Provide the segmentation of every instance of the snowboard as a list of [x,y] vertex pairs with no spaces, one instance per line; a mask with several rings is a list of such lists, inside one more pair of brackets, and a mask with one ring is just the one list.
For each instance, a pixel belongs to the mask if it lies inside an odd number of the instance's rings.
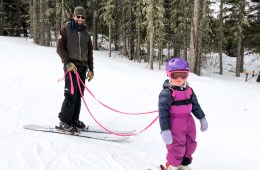
[[[59,130],[53,126],[39,125],[31,124],[27,124],[29,125],[24,125],[23,128],[30,130],[46,132],[53,133],[69,135],[85,138],[101,140],[107,141],[111,141],[118,142],[127,140],[130,137],[124,136],[119,136],[113,135],[108,132],[102,130],[98,130],[92,129],[81,131],[80,133],[76,134],[68,134],[68,132],[63,131]],[[130,134],[134,132],[134,130],[132,131],[117,131],[117,133],[124,134]]]

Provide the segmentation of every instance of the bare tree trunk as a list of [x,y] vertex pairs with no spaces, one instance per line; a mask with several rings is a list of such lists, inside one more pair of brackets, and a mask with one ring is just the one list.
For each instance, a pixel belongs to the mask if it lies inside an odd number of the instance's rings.
[[111,57],[111,51],[112,37],[112,26],[110,22],[109,25],[109,57]]
[[188,30],[186,31],[187,33],[185,36],[184,43],[184,48],[185,46],[184,51],[184,59],[188,61],[188,40],[189,38],[188,37],[189,33],[188,35]]
[[1,0],[0,7],[0,35],[3,35],[3,25],[4,27],[3,22],[4,21],[3,18],[4,16],[3,15],[4,11],[3,13],[3,0]]
[[[126,56],[128,55],[127,50],[127,39],[126,32],[127,31],[123,30],[123,55]],[[126,13],[124,9],[122,12],[122,23],[125,24],[126,18]]]
[[195,68],[195,62],[196,52],[196,48],[195,44],[197,35],[197,30],[198,14],[199,0],[194,0],[193,3],[193,12],[191,26],[190,41],[189,56],[188,60],[191,68],[191,71],[194,72]]
[[199,17],[198,23],[197,38],[197,44],[195,45],[196,47],[196,53],[194,69],[194,73],[200,76],[201,74],[201,66],[202,50],[202,41],[204,29],[205,25],[204,26],[206,16],[205,13],[206,5],[206,1],[208,0],[201,0],[198,9],[199,7],[199,13],[198,17]]
[[39,9],[39,32],[40,36],[39,45],[44,46],[44,37],[45,39],[44,34],[44,15],[43,10],[44,12],[43,8],[44,0],[40,0]]
[[21,15],[21,7],[19,6],[21,6],[19,2],[17,5],[18,15],[17,20],[19,25],[18,31],[18,35],[15,35],[20,37],[20,35],[21,29],[20,29],[22,26],[21,17],[19,15]]
[[243,68],[241,70],[241,64],[242,58],[241,54],[242,48],[242,42],[243,30],[242,25],[243,27],[243,20],[245,8],[245,0],[240,0],[240,1],[239,5],[240,3],[239,15],[238,32],[237,36],[238,36],[237,52],[236,69],[236,76],[239,77],[240,77],[240,73]]
[[138,63],[141,63],[140,49],[140,30],[138,27],[137,32],[137,39],[136,52],[136,58]]
[[133,32],[134,30],[133,25],[133,21],[132,23],[133,19],[132,8],[133,4],[132,0],[130,2],[129,17],[130,27],[128,37],[129,35],[129,59],[132,60],[133,60],[134,44],[134,36]]
[[163,49],[161,40],[160,40],[158,48],[158,57],[159,65],[159,69],[161,69],[161,66],[163,62],[162,63],[162,58],[163,54],[161,53],[163,53]]
[[167,59],[167,60],[171,58],[171,52],[170,45],[171,44],[167,43],[167,53],[168,51],[167,56],[168,54]]
[[241,64],[240,71],[241,73],[244,72],[244,45],[243,40],[242,38],[241,48],[241,52],[240,50],[241,56]]
[[97,44],[97,23],[98,13],[96,5],[93,10],[93,26],[92,30],[93,36],[93,49],[96,50],[98,49]]
[[[115,51],[118,51],[119,33],[117,30],[119,30],[119,18],[118,13],[115,9],[114,13],[115,11],[115,15],[113,27],[113,36],[114,36],[113,38]],[[119,6],[118,1],[119,0],[114,0],[116,10],[117,9],[118,9]]]
[[[180,56],[180,51],[178,45],[174,45],[174,54],[173,55],[174,57],[179,57]],[[176,42],[176,41],[175,41]],[[175,44],[176,44],[176,43]]]
[[220,5],[220,14],[219,18],[220,16],[219,21],[220,19],[219,24],[219,36],[218,34],[219,38],[219,59],[220,75],[224,74],[223,73],[223,68],[222,49],[223,33],[223,0],[221,0]]
[[[57,40],[57,36],[59,35],[59,31],[61,26],[60,23],[60,15],[58,10],[56,10],[56,12],[55,19],[55,23],[54,28],[55,26],[54,30],[55,28],[55,40]],[[56,6],[55,4],[56,8],[57,9],[58,6],[60,6],[60,0],[56,0]]]
[[127,41],[126,34],[124,31],[123,36],[123,55],[125,56],[129,55],[127,53]]
[[147,40],[147,44],[146,42],[147,50],[147,59],[145,59],[145,62],[149,62],[148,57],[150,58],[150,52],[151,54],[150,49],[150,44],[149,46],[150,42],[148,38]]
[[[185,30],[183,42],[184,46],[183,51],[184,49],[184,59],[188,61],[188,56],[189,42],[190,30],[191,26],[190,25],[191,23],[189,22],[190,18],[190,12],[191,11],[187,10],[185,11],[184,12],[184,18],[186,18],[184,24],[185,22],[185,27],[184,31]],[[187,5],[191,6],[193,5],[190,5],[190,1],[189,0],[185,0],[184,5],[187,6]],[[192,7],[188,8],[190,9]]]
[[64,11],[64,0],[62,0],[61,5],[62,6],[61,9],[61,15],[60,20],[61,18],[60,22],[61,20],[60,24],[61,26],[64,25],[65,18],[64,14],[65,16]]
[[152,71],[153,69],[153,52],[154,46],[153,48],[154,34],[154,27],[151,31],[150,36],[150,42],[149,47],[150,45],[150,52],[149,63],[149,67]]
[[[153,50],[154,46],[153,48],[154,42],[154,19],[153,10],[151,13],[152,16],[151,17],[150,23],[151,22],[150,26],[151,26],[149,31],[150,31],[149,35],[150,41],[150,46],[149,44],[150,48],[150,52],[149,63],[150,67],[149,67],[152,71],[153,69],[153,52],[154,48]],[[155,0],[152,0],[152,4],[153,8],[151,9],[154,9]]]
[[48,29],[51,27],[48,27],[46,31],[47,31],[47,42],[48,42],[47,46],[52,47],[53,47],[53,43],[51,42],[53,42],[51,34],[51,29]]
[[238,40],[237,49],[237,53],[236,68],[236,76],[239,77],[240,77],[241,62],[241,51],[240,53],[241,49],[241,32],[242,34],[241,28],[242,30],[241,26],[237,26],[239,27],[238,30],[239,28],[238,35]]
[[38,15],[39,13],[37,7],[37,0],[33,0],[32,9],[32,15],[33,13],[32,20],[32,35],[34,42],[34,43],[38,44],[39,40],[38,33],[39,29],[38,31],[38,21],[37,23],[38,19]]
[[137,20],[136,18],[137,22],[136,24],[137,34],[137,41],[136,50],[136,54],[137,62],[141,63],[140,51],[141,41],[140,43],[141,39],[141,0],[138,0],[137,9],[138,10],[137,13]]

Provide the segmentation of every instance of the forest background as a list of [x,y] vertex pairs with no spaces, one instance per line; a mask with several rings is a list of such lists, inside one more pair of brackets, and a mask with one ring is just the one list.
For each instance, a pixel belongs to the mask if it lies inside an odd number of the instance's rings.
[[87,10],[86,26],[92,37],[94,50],[98,50],[102,49],[101,42],[97,41],[99,35],[108,42],[107,48],[109,51],[108,56],[111,57],[111,50],[119,51],[127,58],[136,62],[147,62],[150,69],[154,69],[154,60],[159,64],[159,69],[170,57],[182,57],[189,60],[193,74],[201,75],[201,69],[207,66],[207,55],[213,52],[218,54],[218,62],[219,74],[223,74],[223,60],[222,55],[225,54],[231,57],[236,57],[236,63],[235,74],[238,78],[244,71],[244,57],[245,51],[259,55],[260,49],[260,0],[153,0],[50,0],[0,0],[0,35],[7,36],[23,36],[32,38],[35,43],[44,46],[55,46],[56,39],[60,28],[72,17],[75,6],[82,6]]

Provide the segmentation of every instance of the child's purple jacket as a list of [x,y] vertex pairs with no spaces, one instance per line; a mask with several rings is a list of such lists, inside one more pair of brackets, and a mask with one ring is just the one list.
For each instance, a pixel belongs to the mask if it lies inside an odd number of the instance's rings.
[[[169,85],[169,80],[165,80],[164,84],[163,85],[163,89],[160,94],[159,97],[159,101],[158,105],[159,111],[159,119],[161,130],[161,131],[169,129],[171,129],[170,117],[169,115],[171,106],[172,96],[172,90],[170,90]],[[193,115],[198,119],[201,119],[205,117],[205,115],[199,104],[196,96],[192,88],[190,87],[189,87],[192,91],[191,97],[192,111]],[[175,90],[182,91],[186,90],[187,87],[182,89],[179,87],[170,87],[173,88]]]

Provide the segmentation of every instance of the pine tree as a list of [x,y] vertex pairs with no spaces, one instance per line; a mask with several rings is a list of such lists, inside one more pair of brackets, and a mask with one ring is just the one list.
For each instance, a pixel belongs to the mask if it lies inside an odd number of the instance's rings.
[[112,38],[112,30],[115,25],[114,15],[115,11],[115,0],[108,0],[107,2],[103,3],[102,4],[102,11],[103,11],[101,15],[100,16],[104,23],[108,26],[109,32],[109,57],[111,57],[111,52],[112,48],[111,50]]
[[244,34],[245,38],[244,39],[244,43],[246,48],[250,49],[255,52],[260,52],[260,2],[257,0],[252,0],[249,4],[248,15],[247,13],[248,24],[245,25],[244,30]]

